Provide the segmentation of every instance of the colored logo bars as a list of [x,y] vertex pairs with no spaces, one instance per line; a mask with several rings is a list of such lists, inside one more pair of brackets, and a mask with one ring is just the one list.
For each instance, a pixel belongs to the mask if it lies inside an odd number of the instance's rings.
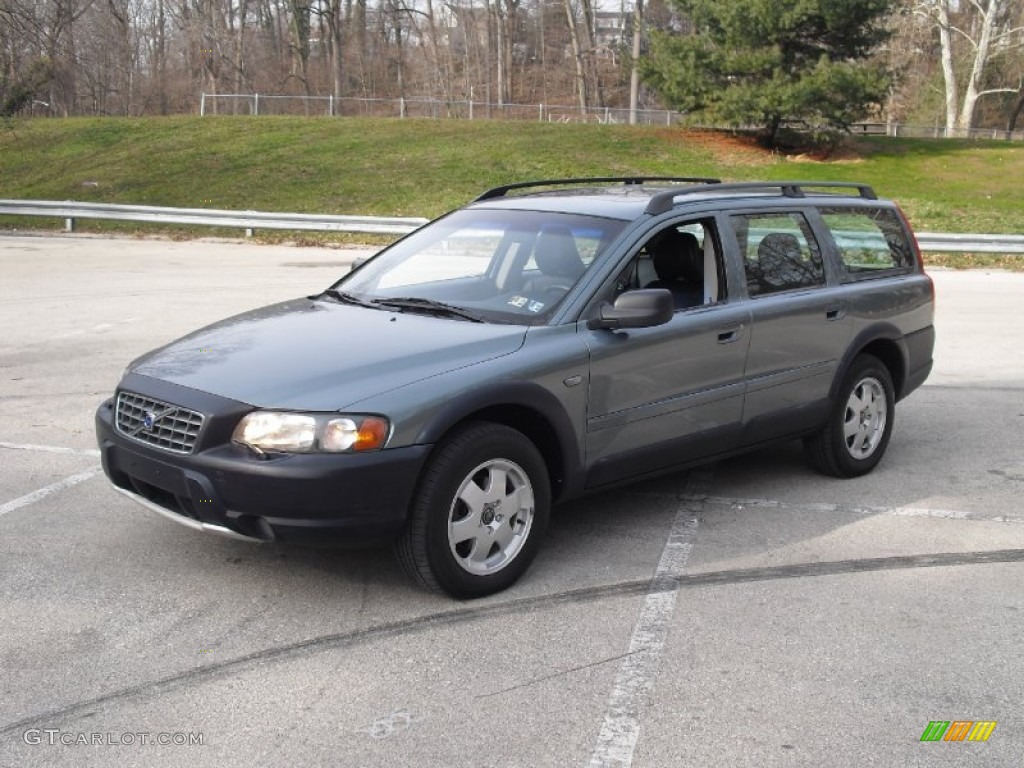
[[987,741],[997,724],[997,721],[930,721],[921,736],[919,741]]

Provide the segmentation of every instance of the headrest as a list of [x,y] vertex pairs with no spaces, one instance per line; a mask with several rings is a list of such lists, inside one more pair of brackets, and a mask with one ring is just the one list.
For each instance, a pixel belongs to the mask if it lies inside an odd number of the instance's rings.
[[585,272],[585,266],[580,257],[571,231],[568,227],[560,226],[551,226],[541,231],[537,238],[534,249],[534,257],[538,267],[543,274],[555,277],[562,277],[576,279]]
[[668,282],[680,280],[699,282],[703,281],[703,254],[696,236],[688,232],[681,232],[673,227],[661,232],[648,246],[654,268],[659,280]]

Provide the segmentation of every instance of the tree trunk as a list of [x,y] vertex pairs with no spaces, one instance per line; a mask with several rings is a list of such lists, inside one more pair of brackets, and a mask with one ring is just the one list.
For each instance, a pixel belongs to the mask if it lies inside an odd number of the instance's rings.
[[563,0],[566,15],[574,61],[580,110],[581,115],[586,116],[588,104],[587,82],[577,26],[572,7],[571,0]]
[[976,107],[981,89],[982,81],[990,55],[993,33],[997,19],[1001,10],[1002,0],[988,0],[988,5],[982,17],[980,35],[977,42],[974,59],[963,102],[957,121],[956,127],[959,135],[968,136],[973,127]]
[[55,75],[49,102],[59,108],[64,118],[76,112],[77,100],[76,77],[78,68],[76,58],[73,23],[76,17],[73,0],[56,0],[56,13],[50,45],[49,58],[54,66]]
[[[367,9],[366,0],[356,0],[353,20],[350,26],[354,26],[356,55],[359,68],[360,85],[364,95],[369,95],[366,63],[367,41]],[[350,34],[349,38],[350,42],[352,38]]]
[[[296,67],[307,97],[311,94],[308,70],[310,51],[310,26],[311,8],[308,0],[291,0],[293,45],[294,55],[292,73],[296,75]],[[308,114],[308,100],[305,107]]]
[[588,77],[588,91],[591,95],[591,104],[600,107],[604,106],[603,97],[599,75],[596,49],[594,11],[591,0],[580,0],[583,13],[584,26],[583,47],[584,67]]
[[246,80],[245,63],[245,40],[246,20],[248,12],[248,0],[240,0],[235,38],[234,65],[234,87],[235,93],[242,93],[245,89]]
[[643,26],[643,5],[642,0],[636,0],[633,21],[632,58],[630,84],[630,102],[629,123],[633,125],[637,124],[638,120],[639,92],[640,81],[639,62],[641,53]]
[[116,28],[116,39],[119,50],[119,73],[120,87],[123,92],[121,110],[125,116],[130,116],[131,110],[133,61],[131,53],[132,39],[132,21],[129,17],[129,10],[127,6],[120,8],[114,0],[108,0],[107,10]]
[[[341,0],[331,0],[326,17],[327,22],[329,62],[331,78],[332,94],[335,100],[340,100],[342,96],[343,78],[343,24]],[[348,0],[348,7],[351,11],[351,0]],[[341,106],[337,103],[336,108]]]
[[513,51],[516,35],[517,4],[516,0],[504,0],[505,7],[503,17],[503,22],[505,26],[504,39],[504,44],[500,54],[504,60],[504,76],[503,89],[507,103],[514,103],[513,78]]
[[769,119],[767,127],[767,135],[766,146],[770,148],[774,148],[777,146],[779,134],[782,123],[782,115],[772,115]]
[[156,50],[156,77],[159,96],[159,113],[166,116],[169,112],[169,103],[167,82],[166,25],[165,5],[164,0],[157,0],[157,21],[155,46]]
[[1017,121],[1021,113],[1024,112],[1024,89],[1022,89],[1020,96],[1014,109],[1009,118],[1007,126],[1007,132],[1010,133],[1015,132]]
[[941,51],[941,59],[945,90],[945,131],[947,137],[954,135],[956,129],[957,115],[959,100],[959,90],[954,65],[951,26],[949,16],[949,6],[950,0],[938,0],[936,9]]
[[506,29],[503,18],[504,13],[501,0],[495,0],[494,7],[496,38],[497,70],[496,74],[497,84],[497,103],[500,107],[506,103],[505,85],[506,81],[505,74],[506,61],[505,54],[505,35]]
[[[426,0],[426,20],[428,27],[428,40],[433,61],[434,72],[432,78],[434,82],[440,84],[443,98],[446,103],[450,104],[452,100],[452,86],[450,74],[450,69],[447,65],[446,55],[442,52],[442,48],[438,38],[438,27],[434,11],[432,0]],[[450,46],[445,46],[446,50],[450,50]]]
[[397,50],[397,79],[399,98],[404,100],[406,95],[405,90],[405,55],[404,44],[402,34],[402,23],[401,16],[396,9],[394,16],[395,37]]

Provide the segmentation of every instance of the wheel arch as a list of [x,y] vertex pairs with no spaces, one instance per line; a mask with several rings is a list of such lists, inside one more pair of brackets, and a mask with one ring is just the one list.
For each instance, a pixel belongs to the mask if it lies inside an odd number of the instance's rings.
[[895,400],[898,401],[903,397],[909,371],[909,354],[903,333],[894,326],[887,324],[866,329],[856,337],[844,356],[834,378],[830,393],[831,398],[836,398],[840,386],[855,359],[862,354],[868,354],[877,358],[886,366],[892,380]]
[[483,421],[502,424],[520,432],[533,442],[543,458],[548,470],[553,501],[573,493],[580,482],[581,474],[576,435],[565,409],[555,396],[539,385],[522,382],[502,384],[476,391],[471,395],[448,403],[421,430],[416,442],[440,445],[446,437],[463,424],[475,421]]

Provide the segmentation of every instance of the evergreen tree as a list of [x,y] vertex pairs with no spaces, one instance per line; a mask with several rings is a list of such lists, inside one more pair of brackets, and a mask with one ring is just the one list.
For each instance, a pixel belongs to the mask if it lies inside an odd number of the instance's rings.
[[883,102],[891,81],[883,66],[868,59],[888,35],[883,22],[894,0],[670,0],[692,31],[683,35],[664,32],[653,33],[651,52],[643,63],[644,80],[672,107],[716,121],[763,126],[766,143],[775,146],[783,123],[795,121],[814,131],[843,129],[866,114],[872,105]]

